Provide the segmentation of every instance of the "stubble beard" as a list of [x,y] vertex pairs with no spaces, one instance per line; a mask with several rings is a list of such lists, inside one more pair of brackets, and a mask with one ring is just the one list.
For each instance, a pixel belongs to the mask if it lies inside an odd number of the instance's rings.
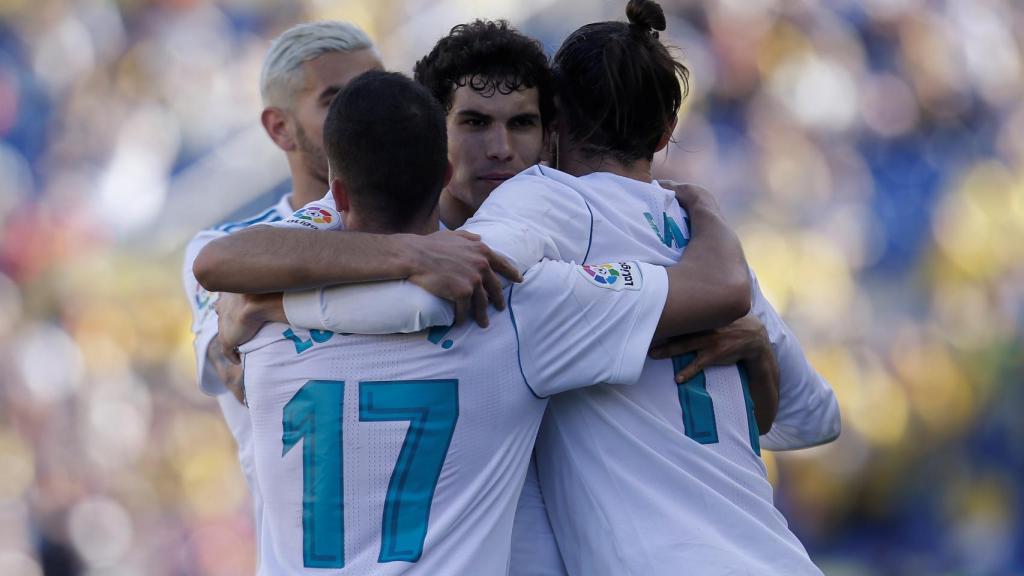
[[304,163],[311,176],[321,181],[326,185],[328,182],[328,165],[325,152],[322,147],[317,145],[308,137],[300,124],[296,123],[296,139],[299,149],[302,154]]

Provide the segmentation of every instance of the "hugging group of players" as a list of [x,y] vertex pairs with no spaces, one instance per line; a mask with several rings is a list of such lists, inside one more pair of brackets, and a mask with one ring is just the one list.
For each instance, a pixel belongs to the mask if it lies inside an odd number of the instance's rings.
[[667,20],[653,0],[629,0],[624,21],[590,23],[570,34],[550,60],[537,42],[500,21],[476,21],[452,28],[415,66],[412,78],[386,69],[368,35],[347,22],[316,22],[293,27],[273,41],[261,74],[262,125],[290,163],[293,191],[255,217],[200,232],[188,246],[183,273],[192,308],[200,387],[215,397],[236,440],[253,502],[260,574],[590,575],[821,575],[774,503],[760,449],[793,450],[829,442],[839,435],[839,411],[833,391],[808,363],[795,337],[768,303],[711,194],[700,187],[653,180],[652,158],[671,141],[689,73],[658,38]]

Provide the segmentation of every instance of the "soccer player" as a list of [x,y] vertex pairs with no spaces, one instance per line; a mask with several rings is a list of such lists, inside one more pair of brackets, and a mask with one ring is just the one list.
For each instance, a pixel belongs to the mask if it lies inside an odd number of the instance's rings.
[[[254,428],[256,469],[264,499],[264,536],[260,565],[261,574],[320,574],[323,568],[339,570],[341,574],[505,574],[508,568],[513,516],[547,394],[597,382],[628,383],[638,378],[656,327],[659,333],[675,333],[690,306],[687,274],[633,262],[610,264],[602,268],[619,279],[613,290],[593,278],[584,267],[549,261],[532,269],[521,286],[508,289],[509,310],[493,315],[487,329],[471,324],[408,335],[364,336],[297,330],[283,324],[269,324],[243,347],[247,394]],[[369,72],[352,81],[332,102],[324,130],[332,193],[349,230],[391,234],[429,234],[437,229],[437,200],[448,176],[444,111],[423,87],[396,73]],[[704,235],[691,247],[701,261],[712,259],[732,277],[745,278],[746,266],[737,240],[704,200],[695,197],[692,207]],[[746,312],[749,286],[724,287],[711,307],[734,318]],[[566,367],[565,358],[579,358],[578,365]]]
[[[242,368],[227,360],[217,340],[218,320],[213,307],[218,295],[205,290],[192,275],[192,264],[197,254],[210,241],[236,232],[254,224],[278,221],[289,217],[298,209],[321,197],[328,188],[328,168],[322,145],[322,127],[331,99],[353,78],[367,71],[383,68],[377,50],[365,32],[350,23],[324,21],[298,25],[281,34],[272,44],[264,61],[259,87],[264,106],[260,121],[272,140],[286,155],[292,180],[292,192],[282,197],[272,206],[251,217],[200,232],[187,244],[183,270],[183,282],[193,314],[192,328],[200,389],[215,396],[238,447],[240,463],[254,500],[257,542],[259,538],[261,504],[252,467],[251,425],[248,412],[242,402]],[[419,267],[420,278],[444,271],[457,273],[468,268],[463,260],[480,254],[479,244],[457,237],[438,237],[417,245],[421,251],[410,262]],[[385,247],[379,244],[362,253],[383,259],[381,252]],[[439,289],[438,294],[450,294]],[[478,267],[473,273],[482,274]]]
[[192,327],[200,388],[207,394],[215,395],[226,422],[237,443],[241,467],[250,489],[254,504],[256,537],[259,542],[261,503],[252,466],[251,425],[248,412],[242,402],[242,368],[227,361],[217,341],[217,318],[213,308],[217,295],[202,288],[192,275],[192,264],[196,255],[208,242],[256,223],[277,221],[289,216],[297,209],[322,196],[327,187],[327,168],[321,142],[322,123],[330,98],[351,79],[368,70],[382,68],[379,55],[365,32],[350,24],[338,22],[318,22],[292,27],[274,41],[264,61],[260,82],[260,88],[264,106],[261,116],[263,127],[275,144],[285,152],[292,177],[293,192],[282,197],[272,206],[251,217],[200,232],[187,244],[183,272],[183,282],[193,313]]

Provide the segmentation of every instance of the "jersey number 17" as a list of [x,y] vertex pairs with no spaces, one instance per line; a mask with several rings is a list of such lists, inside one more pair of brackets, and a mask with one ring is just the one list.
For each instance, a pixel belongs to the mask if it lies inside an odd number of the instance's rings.
[[[432,500],[458,418],[458,380],[412,380],[408,381],[364,381],[359,383],[359,418],[361,422],[408,421],[409,427],[389,482],[382,517],[380,563],[396,561],[417,562],[422,554]],[[341,568],[345,566],[344,548],[343,445],[342,415],[345,381],[310,380],[285,405],[283,412],[282,457],[303,439],[303,566],[314,568]]]

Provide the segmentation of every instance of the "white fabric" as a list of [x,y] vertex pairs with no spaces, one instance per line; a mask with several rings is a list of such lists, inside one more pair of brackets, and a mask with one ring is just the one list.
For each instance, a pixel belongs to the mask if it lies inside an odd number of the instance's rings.
[[[686,435],[680,391],[674,382],[672,361],[648,361],[636,386],[600,386],[570,391],[552,398],[536,447],[538,471],[551,522],[570,575],[651,575],[745,573],[775,575],[820,574],[773,504],[763,463],[752,447],[750,420],[739,373],[736,367],[717,367],[705,371],[707,393],[712,397],[717,443],[702,444]],[[688,239],[687,221],[671,193],[654,184],[647,184],[609,174],[593,174],[579,178],[538,166],[496,190],[467,225],[494,249],[516,258],[532,257],[523,247],[542,246],[545,257],[599,262],[623,257],[669,266],[682,255],[682,247],[665,232],[670,218]],[[545,210],[544,191],[558,200],[559,214]],[[512,215],[516,225],[502,229],[501,218]],[[538,239],[533,243],[522,240],[523,229]],[[578,222],[590,223],[588,235],[579,230]]]
[[[451,325],[454,321],[454,310],[450,303],[435,297],[421,288],[405,280],[336,286],[285,293],[283,300],[283,308],[290,324],[309,329],[333,330],[340,332],[364,334],[384,334],[417,332],[433,326]],[[390,304],[385,306],[379,305],[385,302]]]
[[[590,385],[598,374],[617,384],[636,381],[642,363],[607,354],[604,346],[643,358],[665,301],[667,281],[664,269],[631,263],[645,278],[638,290],[612,290],[596,285],[579,267],[560,262],[544,262],[531,269],[521,285],[508,289],[510,304],[507,311],[493,314],[487,330],[470,323],[446,329],[402,335],[374,336],[311,332],[278,324],[267,325],[243,347],[247,394],[254,431],[256,471],[265,500],[260,574],[322,574],[322,569],[305,567],[304,539],[313,538],[303,525],[304,505],[311,510],[317,505],[312,493],[305,494],[303,451],[327,444],[314,436],[304,436],[298,444],[284,445],[285,409],[302,389],[342,386],[340,406],[323,417],[340,421],[344,527],[318,527],[344,542],[344,566],[333,574],[505,574],[508,569],[513,518],[545,402],[529,389],[523,374],[548,374],[551,355],[532,355],[531,350],[559,346],[576,361],[560,378],[562,387]],[[359,397],[369,381],[457,380],[458,416],[431,501],[422,552],[417,561],[381,561],[382,544],[384,505],[410,424],[405,421],[368,422],[361,409],[375,401]],[[547,322],[577,327],[571,347],[552,341],[564,337],[553,330],[524,331],[524,327],[542,326]],[[332,485],[340,479],[320,471],[310,482],[319,486]],[[318,420],[310,424],[316,429],[327,429],[330,421]],[[422,470],[409,469],[405,478],[423,474]],[[326,384],[309,384],[311,380],[330,381]]]
[[206,364],[207,348],[216,336],[218,331],[217,317],[213,307],[218,295],[207,291],[198,283],[192,271],[193,262],[198,254],[206,244],[213,240],[250,225],[275,221],[289,217],[292,213],[289,201],[291,195],[285,195],[275,204],[250,218],[228,223],[202,231],[192,238],[186,246],[182,272],[183,284],[190,306],[193,320],[191,326],[194,338],[194,347],[197,366],[197,374],[200,390],[209,395],[216,395],[228,392],[214,370]]
[[217,293],[210,293],[199,285],[192,272],[192,265],[200,250],[210,241],[252,224],[284,218],[291,214],[289,195],[285,195],[273,206],[250,218],[199,232],[186,246],[182,274],[183,284],[192,312],[192,329],[199,387],[205,393],[216,397],[224,418],[238,448],[239,463],[249,489],[253,508],[254,530],[256,545],[259,551],[262,526],[262,502],[258,481],[254,471],[252,428],[248,410],[228,391],[212,366],[207,365],[207,349],[218,334],[217,316],[213,307],[217,297]]
[[531,458],[529,467],[516,509],[512,537],[513,542],[509,576],[568,576],[549,520],[537,473],[535,459]]
[[809,363],[796,337],[781,319],[763,294],[756,278],[751,271],[752,289],[752,311],[766,328],[771,346],[779,367],[779,408],[772,429],[760,439],[762,448],[769,450],[790,450],[804,448],[830,442],[838,437],[841,431],[841,420],[837,398],[830,386]]

